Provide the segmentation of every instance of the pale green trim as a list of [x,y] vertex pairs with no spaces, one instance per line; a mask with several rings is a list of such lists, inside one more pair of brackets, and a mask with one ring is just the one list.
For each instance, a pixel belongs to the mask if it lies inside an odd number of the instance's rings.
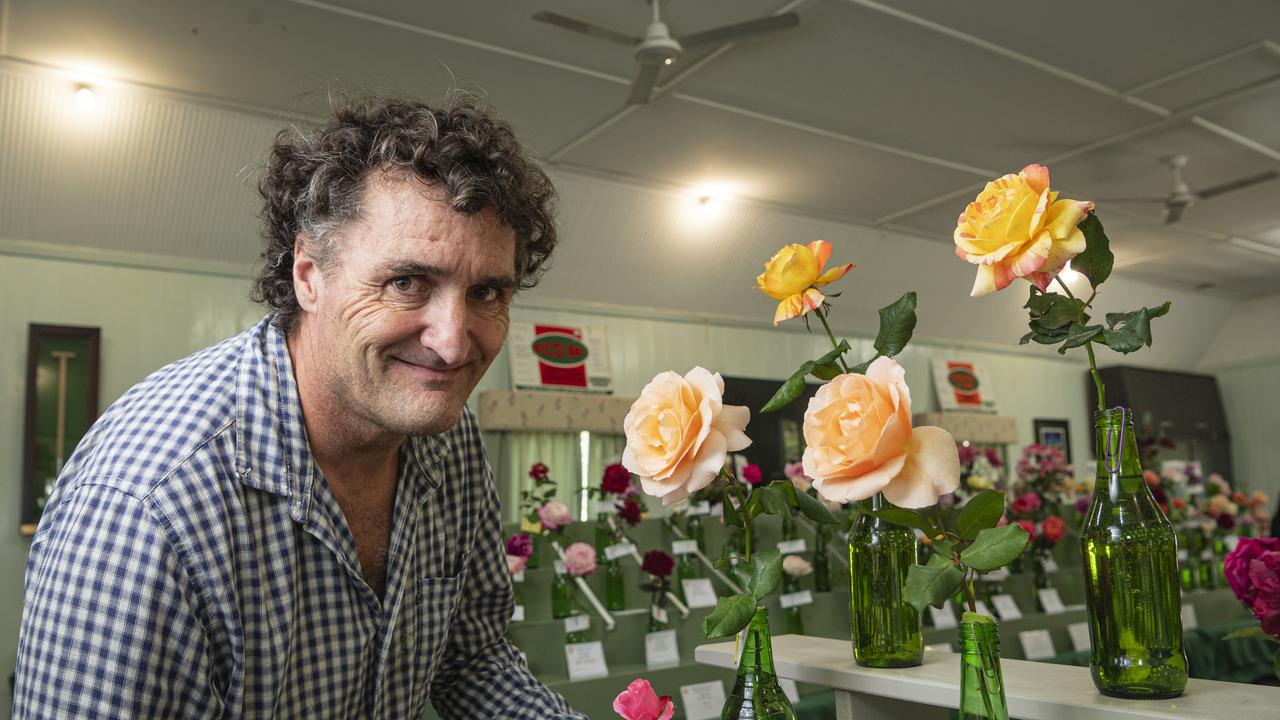
[[256,266],[222,261],[113,250],[81,246],[64,245],[55,243],[0,238],[0,255],[4,255],[67,262],[84,263],[126,268],[231,278],[252,281],[256,274]]

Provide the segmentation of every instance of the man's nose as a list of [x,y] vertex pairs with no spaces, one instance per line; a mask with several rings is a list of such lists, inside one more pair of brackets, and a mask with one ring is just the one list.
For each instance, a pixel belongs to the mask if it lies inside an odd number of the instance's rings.
[[424,347],[434,351],[444,363],[451,367],[457,367],[469,361],[472,353],[472,347],[470,337],[470,313],[465,297],[446,296],[428,304],[424,309],[424,326],[418,339]]

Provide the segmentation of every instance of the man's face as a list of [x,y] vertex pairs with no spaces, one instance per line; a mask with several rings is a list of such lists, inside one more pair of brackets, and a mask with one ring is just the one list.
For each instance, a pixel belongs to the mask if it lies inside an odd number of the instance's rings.
[[442,201],[439,191],[417,180],[374,174],[367,179],[358,216],[340,230],[332,262],[324,272],[304,261],[295,270],[295,285],[304,277],[313,293],[298,293],[303,309],[301,334],[309,346],[308,356],[324,393],[364,428],[401,435],[439,434],[454,426],[470,393],[502,347],[509,325],[509,305],[515,285],[515,233],[490,209],[471,215],[458,214]]

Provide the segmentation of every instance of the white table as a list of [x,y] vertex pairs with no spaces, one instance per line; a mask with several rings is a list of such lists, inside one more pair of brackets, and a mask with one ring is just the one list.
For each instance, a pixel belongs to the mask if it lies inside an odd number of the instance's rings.
[[[1102,696],[1094,687],[1088,668],[1003,659],[1002,668],[1010,717],[1026,720],[1131,720],[1142,718],[1225,720],[1280,719],[1280,688],[1191,679],[1183,696],[1167,700],[1127,700]],[[913,668],[876,670],[854,664],[849,641],[785,634],[771,640],[778,677],[835,688],[837,720],[945,719],[948,710],[959,706],[959,654],[926,651],[923,665]],[[694,656],[698,662],[726,668],[736,668],[733,641],[697,646]]]

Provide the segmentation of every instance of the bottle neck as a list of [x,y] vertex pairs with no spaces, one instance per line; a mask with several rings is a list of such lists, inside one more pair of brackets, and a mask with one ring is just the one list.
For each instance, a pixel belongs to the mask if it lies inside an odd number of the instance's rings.
[[1097,466],[1096,476],[1097,482],[1096,493],[1109,495],[1114,498],[1120,495],[1131,494],[1144,489],[1146,484],[1142,481],[1142,470],[1133,420],[1132,412],[1124,408],[1115,408],[1095,413],[1095,435]]
[[961,629],[962,653],[966,655],[976,655],[987,653],[995,656],[999,656],[999,636],[997,627],[994,622],[962,622]]
[[745,632],[744,648],[739,668],[739,674],[744,674],[756,672],[774,672],[774,667],[767,609],[758,606]]

